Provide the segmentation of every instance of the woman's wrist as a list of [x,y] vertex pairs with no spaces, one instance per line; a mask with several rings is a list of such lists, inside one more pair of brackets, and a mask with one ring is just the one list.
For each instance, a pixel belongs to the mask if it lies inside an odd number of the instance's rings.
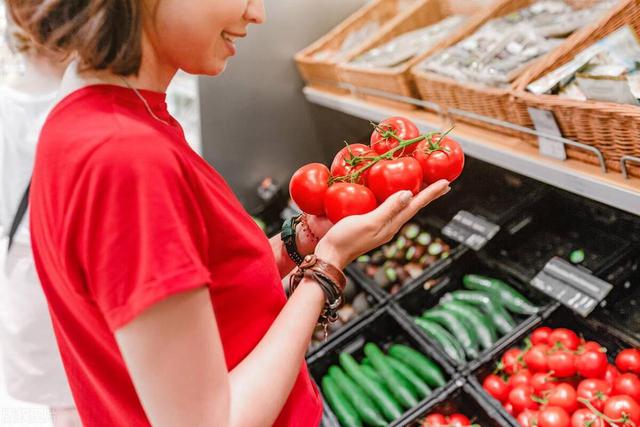
[[331,245],[322,238],[316,247],[314,252],[318,259],[320,259],[332,265],[340,270],[344,270],[349,261],[345,256],[338,251]]

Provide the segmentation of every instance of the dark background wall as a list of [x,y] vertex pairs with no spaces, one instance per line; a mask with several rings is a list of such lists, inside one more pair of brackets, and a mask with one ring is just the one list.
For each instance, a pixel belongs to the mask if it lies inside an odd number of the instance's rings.
[[200,79],[200,94],[203,156],[222,173],[248,209],[256,205],[255,188],[265,176],[270,176],[286,185],[292,173],[302,164],[314,161],[328,161],[345,139],[352,141],[363,136],[370,128],[366,122],[308,104],[301,93],[303,85],[293,62],[294,54],[321,36],[366,2],[365,0],[266,0],[267,21],[264,25],[250,27],[248,37],[238,42],[238,55],[231,60],[225,73],[217,77]]

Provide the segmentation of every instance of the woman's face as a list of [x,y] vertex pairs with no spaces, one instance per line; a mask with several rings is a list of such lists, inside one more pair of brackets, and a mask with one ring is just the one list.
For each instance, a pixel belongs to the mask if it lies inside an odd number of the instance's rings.
[[261,24],[265,19],[263,0],[157,0],[153,6],[152,29],[149,33],[150,41],[161,58],[171,66],[193,74],[217,75],[224,71],[228,59],[236,53],[236,40],[246,36],[249,24]]

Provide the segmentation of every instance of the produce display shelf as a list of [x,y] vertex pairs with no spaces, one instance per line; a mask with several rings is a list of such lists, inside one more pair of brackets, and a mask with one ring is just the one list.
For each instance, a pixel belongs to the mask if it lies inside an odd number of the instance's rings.
[[[463,123],[457,123],[452,133],[468,155],[582,196],[637,215],[640,213],[640,178],[626,178],[619,172],[603,172],[600,167],[587,164],[571,159],[563,161],[541,156],[536,148],[526,143],[519,138],[483,129]],[[411,118],[424,132],[443,129],[448,126],[445,117],[422,110],[401,107],[396,103],[375,102],[351,94],[347,95],[339,94],[311,87],[304,87],[303,92],[309,102],[366,120],[379,121],[394,115],[401,115]]]

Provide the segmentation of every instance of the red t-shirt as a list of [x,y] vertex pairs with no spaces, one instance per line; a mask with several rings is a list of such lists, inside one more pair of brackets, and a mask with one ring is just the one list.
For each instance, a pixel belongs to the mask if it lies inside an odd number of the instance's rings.
[[[154,119],[134,91],[113,85],[96,85],[83,88],[69,95],[54,108],[43,127],[37,151],[30,202],[32,241],[35,261],[49,305],[55,331],[76,404],[85,426],[149,426],[116,343],[113,333],[155,303],[177,293],[203,286],[208,286],[218,322],[228,368],[232,369],[248,355],[265,334],[286,301],[274,257],[267,239],[243,208],[223,179],[214,169],[189,148],[180,127],[167,111],[163,93],[141,91],[154,113],[171,126]],[[275,426],[310,426],[319,424],[322,411],[319,395],[303,363],[293,390]]]

